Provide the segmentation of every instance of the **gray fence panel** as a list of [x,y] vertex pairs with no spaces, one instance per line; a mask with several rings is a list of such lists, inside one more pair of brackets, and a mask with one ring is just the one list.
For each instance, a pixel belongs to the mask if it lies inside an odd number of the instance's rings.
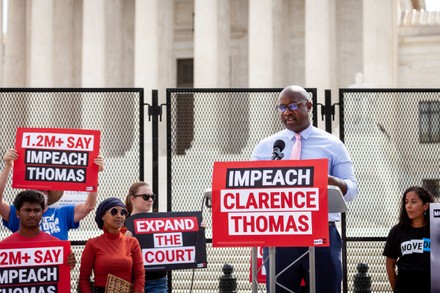
[[[411,185],[422,185],[428,188],[438,197],[439,193],[440,125],[440,106],[439,91],[431,89],[340,89],[341,115],[339,121],[334,122],[335,127],[340,126],[339,135],[346,145],[353,159],[360,192],[358,198],[350,204],[346,217],[346,277],[349,292],[353,292],[353,279],[356,273],[356,266],[362,262],[368,263],[372,281],[372,292],[390,292],[382,249],[389,230],[397,221],[399,200],[404,190]],[[201,210],[204,189],[210,187],[213,162],[248,160],[255,144],[262,138],[282,128],[276,111],[267,111],[276,105],[276,98],[280,89],[249,90],[241,89],[174,89],[167,92],[168,119],[169,205],[169,211]],[[240,292],[250,292],[249,271],[250,249],[213,248],[208,244],[208,269],[196,271],[193,276],[189,271],[173,272],[173,292],[183,292],[193,286],[193,292],[217,292],[222,265],[227,262],[234,266]],[[210,210],[204,208],[204,218],[208,221],[207,237],[210,238]],[[261,284],[260,292],[266,288]]]
[[348,290],[352,290],[353,280],[357,264],[363,262],[368,264],[372,280],[372,292],[390,292],[385,266],[385,258],[382,254],[386,238],[391,227],[398,222],[399,203],[404,190],[413,185],[423,186],[429,189],[438,201],[440,177],[439,171],[440,155],[440,90],[436,89],[340,89],[340,96],[344,106],[344,142],[352,157],[359,186],[359,194],[356,200],[350,203],[346,219],[347,253],[347,270]]

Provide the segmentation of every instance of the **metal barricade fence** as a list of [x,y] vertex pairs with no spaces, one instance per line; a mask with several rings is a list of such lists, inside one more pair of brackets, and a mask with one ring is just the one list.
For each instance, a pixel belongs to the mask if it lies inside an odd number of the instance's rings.
[[[269,89],[168,89],[167,93],[168,143],[168,202],[170,211],[185,211],[200,210],[203,205],[203,194],[206,189],[211,187],[213,161],[248,161],[254,147],[261,139],[278,131],[283,128],[276,106],[279,93],[282,89],[276,88]],[[213,248],[210,242],[212,235],[210,209],[204,208],[203,217],[207,223],[206,236],[208,240],[207,248],[208,268],[194,272],[188,271],[172,271],[172,292],[188,292],[188,288],[193,288],[192,292],[218,292],[219,279],[222,274],[222,267],[226,262],[234,266],[234,273],[237,278],[237,292],[250,292],[251,285],[249,281],[251,248]],[[315,113],[317,105],[315,89],[308,89],[314,104]],[[313,116],[314,125],[317,121],[315,114]],[[265,285],[261,285],[260,289],[265,291]]]
[[340,99],[343,103],[343,140],[352,157],[359,186],[359,196],[350,204],[346,219],[347,267],[346,279],[348,284],[348,291],[352,290],[353,281],[358,263],[368,263],[372,283],[371,292],[391,292],[385,268],[385,258],[382,254],[386,238],[391,227],[398,222],[400,200],[405,190],[412,185],[423,186],[432,192],[437,202],[439,200],[440,190],[440,175],[439,171],[440,153],[440,89],[340,89]]
[[[385,260],[381,253],[389,229],[398,221],[398,202],[404,190],[411,185],[422,185],[431,190],[438,201],[440,181],[438,169],[440,157],[440,90],[432,89],[339,89],[339,117],[333,124],[352,157],[359,186],[359,195],[349,206],[343,231],[346,246],[344,264],[346,268],[344,279],[344,291],[353,292],[353,281],[358,263],[368,263],[373,292],[390,292],[385,269]],[[167,89],[168,211],[201,210],[204,189],[210,187],[213,162],[248,160],[257,141],[283,128],[275,108],[280,89]],[[99,176],[99,201],[110,196],[124,198],[131,183],[143,178],[143,89],[1,89],[0,94],[2,132],[1,149],[3,153],[14,144],[16,127],[48,127],[98,129],[102,130],[101,153],[105,158],[106,168]],[[203,217],[209,226],[206,230],[208,269],[192,271],[172,271],[172,292],[203,292],[216,292],[224,263],[232,264],[238,280],[237,292],[250,292],[251,285],[249,281],[250,249],[213,248],[209,242],[212,235],[210,210],[204,207]],[[79,260],[85,241],[100,234],[92,213],[81,221],[80,228],[69,232],[69,237]],[[314,102],[313,119],[314,126],[325,111],[317,105],[316,89],[308,89]],[[10,178],[4,195],[6,201],[11,202],[18,190],[11,190]],[[76,287],[79,271],[79,263],[72,274],[72,293]],[[0,239],[10,234],[1,224]],[[261,285],[259,291],[264,291],[265,286]],[[327,108],[335,105],[320,105]]]
[[[98,203],[104,199],[111,196],[120,198],[124,201],[130,185],[141,178],[143,173],[143,153],[141,149],[143,145],[142,109],[143,99],[143,89],[78,89],[74,88],[66,89],[51,89],[13,88],[0,90],[1,128],[1,153],[2,158],[7,149],[14,148],[16,131],[17,127],[77,128],[101,130],[101,143],[100,152],[105,159],[105,170],[99,174]],[[71,282],[72,292],[76,292],[82,250],[87,239],[101,234],[94,220],[95,211],[93,211],[80,222],[79,228],[69,231],[69,238],[72,242],[72,249],[75,253],[78,262],[71,274]],[[15,196],[20,190],[11,189],[11,175],[3,197],[8,203],[12,203]],[[0,240],[12,233],[0,224]]]
[[[389,230],[397,221],[399,208],[398,202],[404,190],[411,185],[422,185],[431,190],[438,200],[439,188],[438,170],[440,149],[439,145],[440,109],[439,90],[429,89],[341,89],[339,99],[339,117],[330,125],[344,142],[353,160],[360,191],[358,197],[348,205],[349,209],[342,224],[342,236],[345,241],[344,258],[344,292],[353,292],[353,282],[359,263],[366,263],[369,267],[373,292],[390,292],[385,267],[385,259],[382,255],[383,245]],[[168,89],[167,96],[168,116],[168,204],[171,211],[199,210],[202,203],[204,190],[210,186],[213,162],[248,160],[253,148],[259,140],[281,129],[279,114],[275,111],[276,99],[281,89]],[[194,272],[173,271],[172,292],[183,292],[191,286],[194,292],[217,292],[223,263],[233,264],[238,283],[237,292],[252,292],[249,280],[250,260],[250,249],[236,248],[214,248],[208,243],[208,269]],[[327,115],[326,122],[335,118],[335,105],[323,105],[317,113],[316,90],[313,96],[315,105],[313,119],[316,126],[318,114]],[[211,238],[209,209],[204,209],[203,217],[208,221],[207,238]],[[264,292],[266,286],[260,285],[259,290]]]

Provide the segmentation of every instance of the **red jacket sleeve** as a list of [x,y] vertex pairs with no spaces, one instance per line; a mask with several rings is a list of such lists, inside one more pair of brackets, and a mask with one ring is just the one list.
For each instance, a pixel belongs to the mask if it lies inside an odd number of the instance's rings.
[[90,280],[95,261],[93,244],[92,246],[90,239],[89,241],[88,240],[82,254],[81,261],[80,270],[79,283],[79,287],[82,293],[92,293],[91,287],[90,284]]
[[145,280],[145,271],[144,267],[142,254],[141,249],[139,243],[137,239],[133,237],[134,238],[130,238],[133,240],[132,248],[133,264],[134,287],[134,291],[143,292],[144,292]]

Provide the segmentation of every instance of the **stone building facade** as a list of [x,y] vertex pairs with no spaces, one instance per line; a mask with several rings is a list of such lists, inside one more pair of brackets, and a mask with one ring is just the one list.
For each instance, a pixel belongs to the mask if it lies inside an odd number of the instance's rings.
[[[9,0],[7,11],[7,30],[2,39],[0,70],[2,87],[140,87],[145,89],[145,101],[149,102],[151,89],[159,89],[159,103],[165,103],[165,89],[176,87],[234,87],[269,88],[297,84],[318,89],[318,98],[323,99],[325,89],[331,89],[335,100],[338,87],[361,86],[394,88],[437,87],[440,74],[440,17],[438,13],[413,10],[423,8],[423,1],[395,0],[232,0],[61,0]],[[166,155],[165,135],[160,136],[160,156]],[[147,154],[144,166],[152,166]],[[145,127],[145,136],[150,137],[150,127]],[[151,151],[150,144],[145,144],[147,153]],[[151,172],[145,172],[148,182]],[[165,134],[165,124],[161,130]]]

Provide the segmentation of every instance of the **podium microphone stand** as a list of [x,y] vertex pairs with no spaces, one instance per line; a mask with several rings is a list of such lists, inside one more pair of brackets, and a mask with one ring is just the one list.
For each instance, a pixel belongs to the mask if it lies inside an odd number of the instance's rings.
[[[347,207],[341,191],[339,187],[330,185],[328,187],[328,213],[343,213],[347,211]],[[316,291],[315,256],[315,247],[311,246],[309,249],[309,271],[310,289],[310,293],[315,293]]]
[[[328,187],[328,213],[342,213],[347,211],[347,207],[341,191],[339,187],[330,185]],[[269,247],[269,273],[270,287],[269,285],[270,292],[275,293],[276,291],[276,275],[275,268],[276,264],[275,262],[276,252],[275,247]],[[309,248],[309,271],[310,289],[310,293],[315,293],[316,291],[315,249],[314,245]],[[257,252],[257,248],[253,247],[252,250],[252,293],[257,293]],[[264,266],[264,259],[263,264]]]

